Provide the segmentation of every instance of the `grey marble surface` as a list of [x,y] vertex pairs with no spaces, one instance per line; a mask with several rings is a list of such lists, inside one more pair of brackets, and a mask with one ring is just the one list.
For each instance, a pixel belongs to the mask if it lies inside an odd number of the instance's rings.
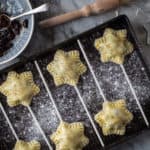
[[[102,15],[94,16],[82,19],[75,21],[59,26],[55,28],[44,30],[45,29],[40,29],[38,25],[38,21],[43,19],[47,17],[53,16],[79,8],[88,3],[93,2],[93,0],[51,0],[52,4],[50,9],[48,13],[37,15],[35,17],[36,24],[35,25],[35,29],[32,40],[27,48],[21,56],[22,57],[31,57],[35,54],[40,51],[44,51],[44,50],[73,36],[89,29],[98,25],[111,18],[115,17],[116,13],[113,11],[106,13]],[[150,48],[146,43],[146,33],[144,28],[143,27],[144,23],[149,21],[149,17],[144,14],[140,9],[136,8],[141,7],[148,16],[148,10],[150,7],[150,1],[148,0],[136,0],[138,1],[133,4],[133,3],[129,6],[122,7],[118,9],[119,14],[125,14],[130,18],[132,23],[134,27],[138,38],[143,47],[142,52],[144,58],[149,68],[150,68],[150,52],[149,48]],[[115,150],[149,150],[150,148],[150,132],[147,131],[138,136],[133,139],[114,148],[111,149]],[[45,2],[50,1],[50,0],[32,0],[32,3],[33,7],[37,6]],[[18,62],[19,58],[15,60]],[[6,66],[0,66],[2,68]]]

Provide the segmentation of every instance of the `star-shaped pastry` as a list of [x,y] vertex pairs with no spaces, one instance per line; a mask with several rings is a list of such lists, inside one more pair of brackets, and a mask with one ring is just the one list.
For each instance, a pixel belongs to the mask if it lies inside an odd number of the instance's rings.
[[14,149],[12,150],[40,150],[41,148],[41,146],[39,142],[34,140],[30,142],[26,142],[21,140],[18,140],[15,145]]
[[21,104],[25,106],[30,105],[31,101],[33,97],[34,96],[39,93],[40,90],[38,86],[34,83],[32,74],[29,70],[29,72],[24,72],[19,74],[13,71],[11,72],[9,72],[7,77],[6,81],[4,81],[0,87],[0,92],[6,96],[7,97],[7,101],[8,105],[12,107]]
[[114,102],[108,102],[108,101],[103,103],[103,109],[99,113],[95,115],[95,119],[96,121],[100,126],[102,128],[103,134],[107,136],[108,135],[116,134],[117,135],[125,135],[126,125],[130,123],[133,118],[132,112],[131,114],[128,110],[127,111],[125,100],[118,100]]
[[56,132],[52,134],[50,138],[54,142],[56,146],[56,150],[81,150],[89,143],[89,139],[84,135],[84,128],[83,124],[79,122],[73,123],[70,124],[65,122],[61,122]]
[[77,85],[77,84],[79,80],[80,75],[82,75],[85,71],[86,73],[86,66],[82,63],[80,59],[79,52],[76,50],[71,51],[67,52],[65,52],[62,50],[58,50],[56,53],[52,62],[48,64],[47,69],[52,76],[53,76],[56,87],[57,86],[64,84],[68,84],[73,86]]
[[129,40],[128,42],[127,35],[127,31],[126,29],[118,30],[114,30],[110,28],[106,28],[104,34],[102,35],[104,36],[97,39],[96,39],[94,44],[96,49],[100,52],[101,56],[101,61],[104,62],[113,62],[119,64],[123,64],[124,62],[125,56],[131,53],[132,53],[133,49],[133,45]]

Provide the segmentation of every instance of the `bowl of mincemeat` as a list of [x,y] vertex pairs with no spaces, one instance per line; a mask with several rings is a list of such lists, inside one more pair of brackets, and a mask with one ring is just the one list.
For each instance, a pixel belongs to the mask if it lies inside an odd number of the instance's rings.
[[11,17],[12,16],[17,16],[17,15],[30,10],[32,9],[31,5],[29,1],[29,0],[22,1],[18,0],[0,0],[0,66],[2,64],[4,64],[14,59],[20,55],[25,49],[29,43],[31,39],[33,33],[34,27],[34,16],[32,15],[23,17],[15,20],[10,23],[8,27],[7,25],[6,27],[7,21],[4,17],[1,17],[1,16],[5,16],[2,14],[5,14]]

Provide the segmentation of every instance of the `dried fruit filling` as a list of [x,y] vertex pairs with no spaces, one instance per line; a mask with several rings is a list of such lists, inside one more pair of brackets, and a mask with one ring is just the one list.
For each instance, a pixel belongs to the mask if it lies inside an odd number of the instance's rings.
[[[17,35],[19,35],[23,26],[23,22],[22,24],[19,20],[15,20],[11,22],[8,25],[8,20],[9,22],[8,18],[6,18],[3,16],[4,17],[0,17],[0,56],[3,56],[4,55],[4,51],[5,52],[13,46],[13,41]],[[7,15],[9,14],[4,13],[0,13],[1,16],[4,14]]]

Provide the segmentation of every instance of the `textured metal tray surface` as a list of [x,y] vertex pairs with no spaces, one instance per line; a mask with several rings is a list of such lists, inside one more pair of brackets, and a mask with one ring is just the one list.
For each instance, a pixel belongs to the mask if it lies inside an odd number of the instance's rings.
[[[15,70],[18,72],[26,71],[28,70],[32,71],[35,82],[40,86],[41,92],[33,98],[31,108],[45,134],[49,139],[49,135],[54,132],[59,124],[59,120],[54,107],[43,83],[36,66],[34,60],[36,60],[42,72],[58,108],[64,121],[72,122],[83,121],[86,128],[86,134],[90,140],[90,144],[84,149],[91,150],[96,150],[103,149],[98,139],[87,115],[77,94],[75,89],[71,86],[65,85],[58,87],[55,86],[52,78],[49,74],[46,69],[47,64],[52,60],[55,53],[58,48],[68,51],[76,49],[80,51],[82,61],[87,65],[77,41],[78,38],[82,44],[90,63],[102,89],[107,99],[111,101],[118,99],[126,99],[128,108],[134,115],[134,120],[127,126],[127,130],[125,136],[103,136],[100,128],[95,124],[101,136],[106,148],[108,148],[117,143],[139,133],[142,130],[148,129],[135,99],[123,72],[119,65],[112,63],[103,63],[100,61],[100,57],[97,51],[93,46],[94,40],[102,35],[105,28],[110,27],[117,29],[128,29],[128,38],[134,45],[135,49],[133,53],[125,59],[124,67],[139,101],[146,115],[148,121],[150,121],[150,83],[149,74],[141,56],[138,44],[131,26],[126,16],[120,16],[112,20],[89,31],[63,43],[50,50],[46,54],[39,54],[30,60],[25,60],[17,66],[15,65],[3,71],[0,76],[0,82],[5,81],[8,70]],[[35,139],[41,142],[42,146],[42,150],[47,150],[48,148],[46,143],[36,125],[36,124],[27,108],[22,106],[11,108],[6,104],[6,98],[2,95],[0,95],[0,100],[19,138],[27,141]],[[95,83],[89,68],[85,74],[81,76],[80,81],[77,87],[92,117],[102,108],[103,99]],[[0,150],[11,150],[15,143],[15,139],[2,112],[0,111]]]

